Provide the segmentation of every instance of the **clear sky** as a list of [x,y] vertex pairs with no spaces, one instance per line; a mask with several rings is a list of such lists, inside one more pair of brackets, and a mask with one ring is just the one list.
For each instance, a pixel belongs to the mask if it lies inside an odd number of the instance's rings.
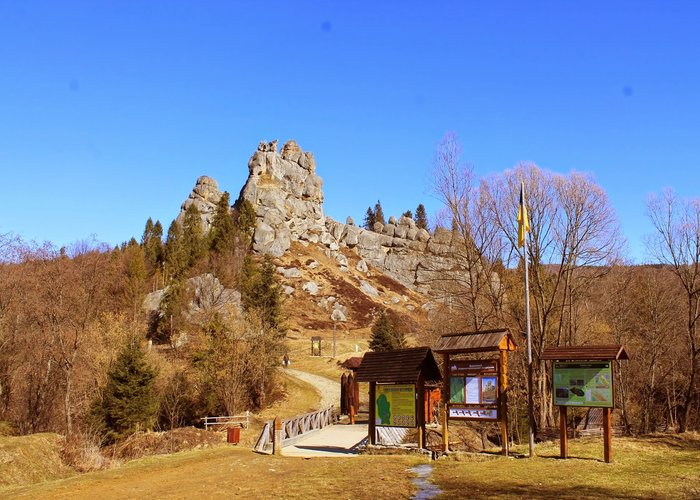
[[260,140],[295,138],[303,149],[313,151],[324,186],[326,214],[342,222],[349,215],[361,223],[367,207],[380,199],[386,215],[396,215],[423,202],[431,213],[439,206],[430,193],[430,166],[436,145],[447,131],[455,131],[463,144],[464,159],[474,164],[479,176],[500,172],[524,160],[550,170],[589,172],[608,193],[636,262],[644,262],[643,236],[652,230],[645,213],[646,196],[669,186],[685,197],[700,197],[700,2],[604,1],[501,2],[451,1],[246,1],[108,0],[63,1],[0,0],[0,232],[15,232],[30,240],[49,240],[60,246],[92,235],[113,245],[141,235],[147,217],[161,220],[166,229],[201,174],[212,176],[235,199],[247,176],[247,162]]

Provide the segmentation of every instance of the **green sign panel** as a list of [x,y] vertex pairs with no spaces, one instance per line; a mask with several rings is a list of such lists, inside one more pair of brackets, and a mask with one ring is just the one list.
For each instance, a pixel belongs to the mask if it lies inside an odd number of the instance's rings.
[[403,427],[416,427],[417,423],[416,414],[416,394],[415,385],[411,384],[398,384],[394,385],[376,384],[375,406],[376,426]]
[[608,361],[592,362],[553,362],[553,390],[554,404],[561,406],[604,407],[612,408],[614,404],[612,368],[612,362]]

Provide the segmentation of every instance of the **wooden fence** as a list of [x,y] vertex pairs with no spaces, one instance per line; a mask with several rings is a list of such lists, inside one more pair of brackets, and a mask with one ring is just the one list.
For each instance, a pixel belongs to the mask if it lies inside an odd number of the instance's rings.
[[[298,416],[288,419],[283,419],[281,423],[281,446],[288,446],[297,442],[310,433],[314,432],[333,424],[337,421],[337,417],[334,407],[329,407],[318,411]],[[255,445],[254,450],[260,452],[271,452],[273,447],[274,439],[274,420],[269,420],[264,423],[261,433]]]
[[245,415],[229,416],[207,416],[199,419],[204,422],[205,430],[209,430],[209,427],[220,426],[239,426],[248,429],[250,422],[250,412],[246,411]]

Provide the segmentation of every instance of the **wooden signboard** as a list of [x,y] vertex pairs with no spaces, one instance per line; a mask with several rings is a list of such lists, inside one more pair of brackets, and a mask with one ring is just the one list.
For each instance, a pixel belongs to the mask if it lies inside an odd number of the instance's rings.
[[448,369],[450,388],[448,407],[448,418],[463,420],[483,420],[496,421],[500,419],[498,392],[499,382],[499,368],[497,360],[455,360],[450,362]]
[[559,407],[560,421],[560,458],[568,458],[567,408],[571,406],[603,408],[604,461],[608,463],[612,462],[612,411],[614,407],[614,382],[613,361],[630,359],[622,345],[599,345],[595,346],[565,346],[546,348],[539,359],[553,361],[552,380],[553,403]]

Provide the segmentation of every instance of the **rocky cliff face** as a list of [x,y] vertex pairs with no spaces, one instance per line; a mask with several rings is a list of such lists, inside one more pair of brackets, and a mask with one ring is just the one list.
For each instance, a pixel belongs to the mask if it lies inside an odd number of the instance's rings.
[[195,205],[201,215],[202,221],[202,226],[205,232],[209,230],[211,226],[211,222],[214,215],[217,203],[219,202],[223,192],[218,189],[217,181],[207,176],[200,176],[195,185],[187,200],[185,200],[181,206],[181,210],[177,218],[178,223],[183,224],[186,210],[191,205]]
[[437,273],[454,268],[452,232],[438,229],[433,235],[417,227],[412,219],[402,216],[398,221],[392,216],[386,225],[377,224],[372,232],[359,227],[349,218],[343,224],[323,215],[322,179],[315,173],[316,168],[313,153],[303,152],[293,139],[283,146],[281,152],[277,153],[277,140],[269,143],[262,142],[249,161],[249,177],[239,197],[248,200],[254,207],[258,220],[254,235],[254,250],[281,257],[290,247],[292,241],[298,241],[305,245],[312,244],[323,245],[328,256],[334,258],[342,269],[348,267],[348,261],[341,248],[350,248],[362,258],[358,268],[368,272],[367,263],[408,287],[424,293],[429,292]]
[[249,177],[239,197],[250,201],[255,209],[258,220],[253,239],[254,250],[278,257],[288,250],[293,240],[319,242],[327,232],[325,226],[326,219],[322,209],[323,198],[321,178],[315,174],[315,161],[312,153],[303,151],[292,139],[284,145],[280,153],[277,152],[277,141],[261,143],[249,161]]

